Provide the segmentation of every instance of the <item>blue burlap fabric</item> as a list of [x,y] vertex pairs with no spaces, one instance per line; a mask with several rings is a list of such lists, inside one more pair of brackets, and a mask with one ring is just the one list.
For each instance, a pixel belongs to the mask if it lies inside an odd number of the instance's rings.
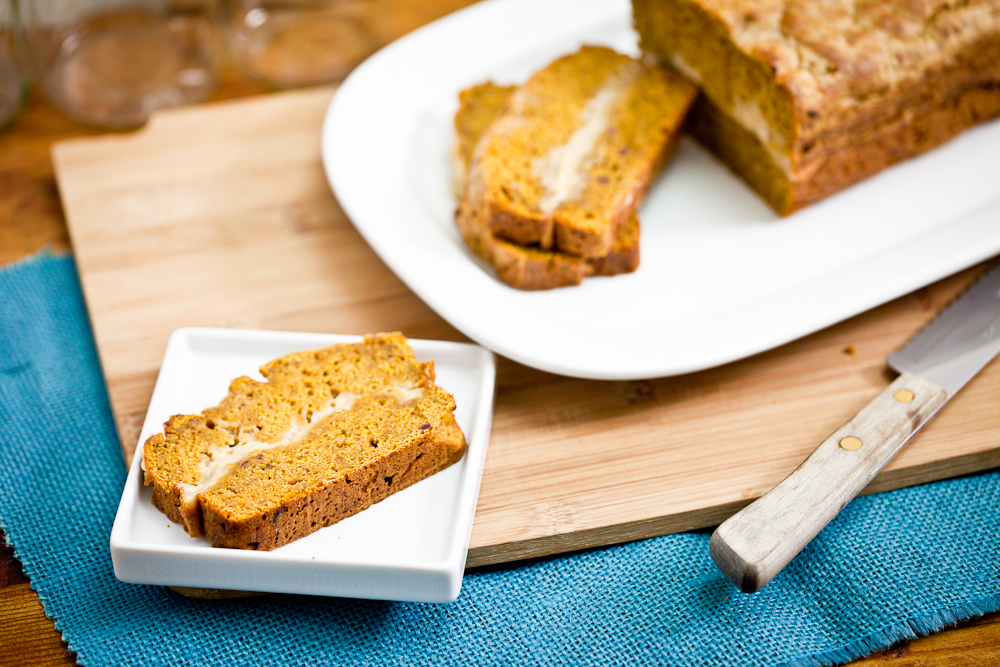
[[681,534],[466,574],[459,600],[439,605],[285,596],[219,601],[191,600],[164,588],[120,583],[114,576],[107,542],[126,475],[72,258],[43,254],[0,271],[0,523],[51,618],[83,665],[300,665],[820,665],[835,664],[968,617],[1000,608],[1000,472],[986,474],[857,499],[770,585],[755,595],[741,594],[716,571],[707,552],[708,533]]

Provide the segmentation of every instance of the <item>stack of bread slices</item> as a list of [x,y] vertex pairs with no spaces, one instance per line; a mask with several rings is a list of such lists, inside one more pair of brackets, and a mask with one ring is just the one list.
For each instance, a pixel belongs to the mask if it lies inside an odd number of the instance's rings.
[[675,149],[683,121],[698,92],[696,86],[671,70],[642,62],[604,47],[584,46],[577,52],[555,60],[519,86],[500,86],[487,82],[461,91],[455,122],[453,184],[457,200],[456,223],[467,245],[494,268],[499,279],[513,288],[539,290],[580,284],[589,275],[610,276],[634,271],[639,266],[639,205]]
[[193,537],[205,537],[216,547],[269,551],[335,523],[459,461],[467,448],[465,438],[454,417],[454,397],[435,384],[434,361],[419,362],[401,332],[367,335],[364,341],[293,353],[267,363],[260,370],[264,383],[245,376],[234,380],[225,399],[197,414],[176,415],[164,424],[164,431],[149,438],[141,451],[145,485],[152,486],[151,502]]

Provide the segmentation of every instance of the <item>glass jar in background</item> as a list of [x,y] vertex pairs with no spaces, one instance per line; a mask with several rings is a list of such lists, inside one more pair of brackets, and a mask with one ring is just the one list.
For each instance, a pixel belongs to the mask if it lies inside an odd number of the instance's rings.
[[40,88],[48,101],[66,115],[84,123],[109,128],[139,127],[155,110],[201,101],[215,89],[217,60],[210,18],[204,0],[20,0],[29,60]]
[[220,0],[219,13],[221,29],[236,67],[245,75],[265,85],[275,88],[289,88],[340,81],[356,66],[381,46],[369,27],[374,13],[371,0]]
[[24,104],[28,91],[28,80],[26,63],[24,57],[21,28],[16,0],[0,0],[0,131],[6,129],[18,115]]

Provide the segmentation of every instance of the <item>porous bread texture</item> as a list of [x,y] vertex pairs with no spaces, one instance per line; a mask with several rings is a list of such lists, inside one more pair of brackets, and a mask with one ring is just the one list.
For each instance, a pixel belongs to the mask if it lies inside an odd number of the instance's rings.
[[480,210],[491,235],[521,246],[530,246],[591,258],[605,257],[612,251],[622,231],[670,155],[682,123],[698,89],[673,71],[633,59],[605,47],[585,46],[575,53],[559,58],[536,73],[510,95],[503,110],[477,144],[469,165],[465,197]]
[[234,380],[222,402],[197,414],[172,416],[162,432],[148,439],[141,452],[146,485],[152,486],[152,503],[194,537],[206,537],[216,547],[270,550],[333,524],[459,461],[465,450],[465,438],[454,419],[454,398],[435,384],[433,360],[422,364],[415,358],[404,336],[397,332],[365,336],[364,341],[291,354],[270,362],[260,369],[265,383],[244,376]]
[[507,100],[515,90],[515,86],[498,86],[490,81],[462,90],[459,95],[459,108],[454,117],[455,135],[453,150],[453,187],[459,203],[456,213],[456,223],[465,241],[473,251],[494,267],[500,280],[513,287],[524,290],[542,290],[581,284],[584,277],[592,275],[610,276],[634,271],[640,263],[638,216],[633,212],[610,253],[600,258],[587,258],[535,247],[518,245],[495,237],[489,230],[481,207],[465,197],[467,167],[479,140],[503,109]]
[[691,113],[690,131],[746,181],[779,213],[785,215],[861,181],[893,164],[940,145],[972,125],[1000,115],[1000,0],[969,0],[962,2],[887,0],[633,0],[634,23],[644,52],[688,75],[704,92]]
[[517,88],[512,85],[498,85],[490,80],[461,90],[458,96],[458,107],[453,120],[454,130],[452,152],[452,191],[457,200],[462,198],[466,187],[468,166],[477,144],[487,129],[499,115],[510,96]]

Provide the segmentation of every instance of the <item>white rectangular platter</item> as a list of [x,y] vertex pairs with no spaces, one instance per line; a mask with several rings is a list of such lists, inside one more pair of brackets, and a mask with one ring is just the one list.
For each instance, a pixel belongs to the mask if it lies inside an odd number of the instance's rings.
[[638,379],[681,374],[727,363],[780,345],[865,311],[1000,253],[1000,120],[980,125],[927,155],[909,160],[787,218],[780,218],[717,160],[686,139],[640,210],[642,265],[633,275],[586,279],[581,286],[533,294],[506,287],[463,245],[452,220],[455,204],[449,188],[452,122],[459,90],[478,82],[521,83],[536,69],[586,43],[603,44],[634,55],[639,52],[627,0],[490,0],[465,9],[407,35],[364,62],[338,90],[325,118],[322,149],[327,176],[340,204],[374,251],[425,302],[469,338],[513,360],[554,373],[596,379]]

